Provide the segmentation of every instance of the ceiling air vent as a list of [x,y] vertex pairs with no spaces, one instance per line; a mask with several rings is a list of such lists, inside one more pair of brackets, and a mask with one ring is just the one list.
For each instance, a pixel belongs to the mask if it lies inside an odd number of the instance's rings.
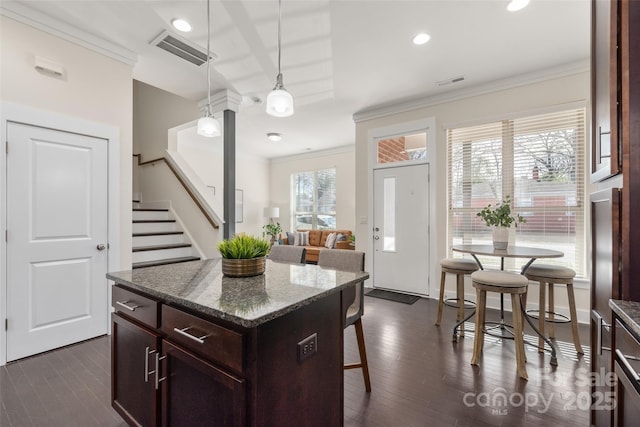
[[[149,43],[158,47],[195,65],[200,66],[207,63],[207,55],[205,50],[185,39],[169,32],[166,30]],[[211,52],[211,60],[215,60],[217,56]]]
[[448,79],[435,82],[439,86],[445,86],[451,84],[457,83],[463,81],[464,81],[464,76],[459,76]]

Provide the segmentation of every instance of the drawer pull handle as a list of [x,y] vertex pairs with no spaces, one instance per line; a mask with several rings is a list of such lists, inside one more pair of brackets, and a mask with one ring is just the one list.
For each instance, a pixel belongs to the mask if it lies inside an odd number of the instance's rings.
[[123,302],[117,301],[116,300],[116,304],[126,309],[131,311],[135,311],[136,309],[142,307],[138,305],[132,305],[134,306],[127,305],[130,301],[129,302],[128,300]]
[[154,373],[154,371],[149,371],[149,356],[152,354],[156,353],[156,350],[150,350],[150,348],[149,347],[145,347],[145,369],[144,367],[145,374],[144,382],[148,382],[149,375]]
[[636,383],[640,383],[640,377],[636,371],[631,365],[628,361],[626,356],[618,349],[616,349],[615,352],[618,358],[622,363],[625,367],[628,372],[632,375],[633,379]]
[[182,329],[176,328],[172,329],[176,332],[190,339],[199,343],[200,344],[204,344],[204,339],[206,339],[208,335],[206,335],[199,337],[194,336],[187,332],[192,327],[187,327]]
[[159,383],[166,380],[166,377],[161,378],[159,377],[160,367],[160,361],[168,357],[166,356],[160,356],[158,351],[155,354],[155,370],[151,372],[155,373],[155,389],[158,390],[159,388]]
[[611,349],[603,346],[603,336],[602,332],[603,328],[609,331],[611,325],[606,323],[605,319],[595,310],[591,310],[591,318],[595,323],[595,327],[594,325],[596,335],[595,340],[595,353],[602,356],[602,350],[609,350]]

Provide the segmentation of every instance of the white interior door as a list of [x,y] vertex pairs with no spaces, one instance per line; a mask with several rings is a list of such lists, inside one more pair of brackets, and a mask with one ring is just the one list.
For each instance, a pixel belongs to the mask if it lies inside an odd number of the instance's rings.
[[409,293],[426,295],[428,291],[429,251],[429,164],[416,165],[386,168],[374,170],[374,242],[373,283],[374,287]]
[[104,334],[108,327],[107,249],[107,176],[107,140],[23,124],[8,123],[7,134],[9,149],[7,156],[7,361],[13,360]]

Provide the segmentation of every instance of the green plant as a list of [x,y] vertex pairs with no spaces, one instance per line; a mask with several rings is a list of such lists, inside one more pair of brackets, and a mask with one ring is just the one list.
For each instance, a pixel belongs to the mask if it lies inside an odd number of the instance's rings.
[[351,234],[350,238],[350,242],[355,244],[356,239],[355,234]]
[[272,223],[264,225],[263,228],[263,236],[269,235],[270,236],[274,239],[278,236],[278,234],[282,232],[282,230],[281,226],[278,221],[277,223]]
[[482,209],[477,215],[479,217],[485,222],[487,226],[505,227],[508,228],[513,224],[517,227],[518,223],[525,223],[526,219],[519,214],[515,215],[511,215],[511,201],[508,195],[502,202],[495,205],[494,207],[490,204]]
[[232,238],[220,241],[218,245],[218,249],[222,257],[228,259],[249,259],[263,257],[267,255],[270,249],[270,243],[258,237],[243,235],[237,235]]

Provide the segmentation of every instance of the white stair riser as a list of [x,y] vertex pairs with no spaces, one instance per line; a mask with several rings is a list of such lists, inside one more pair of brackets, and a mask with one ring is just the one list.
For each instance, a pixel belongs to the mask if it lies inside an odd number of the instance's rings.
[[158,250],[135,252],[133,254],[132,260],[134,263],[152,261],[181,257],[186,257],[192,255],[192,247],[186,247],[184,248],[166,249]]
[[156,232],[173,231],[177,231],[177,226],[175,222],[170,222],[166,223],[133,223],[132,230],[133,234],[140,233]]
[[169,219],[169,212],[165,211],[133,211],[133,215],[132,220],[164,220]]
[[134,248],[137,247],[147,246],[162,245],[177,243],[181,243],[185,242],[184,235],[182,234],[174,234],[170,235],[144,236],[137,236],[133,237],[132,244]]

